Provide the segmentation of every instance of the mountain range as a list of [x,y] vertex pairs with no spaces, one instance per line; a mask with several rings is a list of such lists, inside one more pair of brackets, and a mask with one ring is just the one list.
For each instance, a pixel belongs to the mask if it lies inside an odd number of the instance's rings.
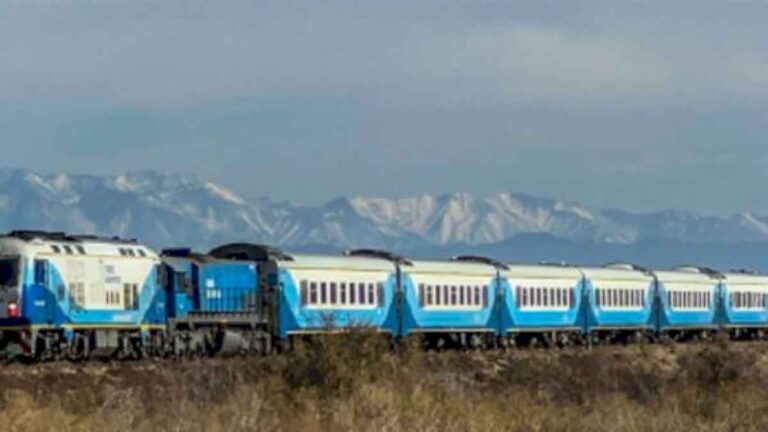
[[508,192],[481,197],[466,193],[418,196],[392,199],[360,196],[337,198],[318,206],[298,205],[265,197],[250,199],[212,181],[189,175],[142,172],[111,176],[41,174],[26,170],[0,168],[0,229],[43,229],[137,238],[153,247],[188,246],[201,250],[229,241],[250,241],[278,245],[288,250],[330,252],[359,247],[388,249],[415,256],[445,256],[461,253],[487,253],[499,258],[523,261],[564,260],[588,263],[629,259],[651,265],[670,265],[688,260],[707,265],[767,268],[761,257],[768,256],[768,216],[746,212],[723,217],[680,211],[637,213],[593,208],[573,202]]

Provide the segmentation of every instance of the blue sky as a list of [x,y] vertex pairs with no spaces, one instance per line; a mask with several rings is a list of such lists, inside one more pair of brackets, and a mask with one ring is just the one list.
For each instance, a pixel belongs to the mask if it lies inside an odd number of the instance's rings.
[[394,196],[460,191],[484,194],[507,190],[567,198],[599,206],[646,210],[673,208],[719,213],[747,210],[768,212],[768,29],[768,3],[744,1],[468,1],[290,1],[4,0],[0,2],[0,138],[3,165],[43,171],[106,174],[148,169],[201,174],[244,193],[314,203],[342,194]]

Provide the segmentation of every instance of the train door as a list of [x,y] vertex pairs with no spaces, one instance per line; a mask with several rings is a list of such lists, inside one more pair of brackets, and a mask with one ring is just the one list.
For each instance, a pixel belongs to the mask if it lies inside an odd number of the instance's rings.
[[43,259],[34,259],[34,278],[31,292],[34,312],[32,318],[33,322],[46,323],[54,323],[56,312],[59,302],[59,295],[56,289],[49,284],[52,279],[50,261]]

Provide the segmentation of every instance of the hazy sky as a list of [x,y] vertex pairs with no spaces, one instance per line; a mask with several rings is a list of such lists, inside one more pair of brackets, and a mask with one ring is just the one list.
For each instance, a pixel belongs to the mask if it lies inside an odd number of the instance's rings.
[[437,1],[348,1],[0,0],[0,165],[35,169],[39,171],[107,174],[146,169],[198,173],[244,193],[314,203],[342,194],[395,196],[460,191],[484,194],[505,190],[573,199],[593,205],[645,210],[676,208],[720,213],[745,210],[768,211],[768,1]]

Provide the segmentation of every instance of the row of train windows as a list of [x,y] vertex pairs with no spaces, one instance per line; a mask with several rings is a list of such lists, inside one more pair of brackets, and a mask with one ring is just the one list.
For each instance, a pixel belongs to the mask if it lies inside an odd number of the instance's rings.
[[[139,306],[139,288],[138,284],[132,283],[124,283],[123,288],[122,299],[119,291],[106,290],[104,303],[108,306],[122,306],[126,310],[138,310]],[[73,282],[69,284],[71,300],[74,307],[83,307],[85,304],[85,284],[82,282]],[[63,286],[59,288],[64,289]]]
[[730,301],[733,308],[736,309],[765,308],[768,304],[768,294],[756,292],[730,292]]
[[597,306],[601,307],[632,308],[642,308],[645,304],[645,290],[641,289],[611,288],[597,288],[595,292],[596,302]]
[[673,308],[704,309],[710,309],[712,298],[710,291],[671,291],[667,293],[667,304]]
[[367,306],[382,305],[384,297],[383,292],[384,283],[342,282],[321,282],[301,280],[300,287],[301,304],[304,306]]
[[517,286],[515,293],[518,307],[546,307],[565,308],[570,307],[575,303],[574,298],[574,292],[573,288],[555,287],[527,287]]
[[419,293],[420,305],[423,307],[444,306],[487,307],[488,286],[450,285],[431,285],[419,284]]

